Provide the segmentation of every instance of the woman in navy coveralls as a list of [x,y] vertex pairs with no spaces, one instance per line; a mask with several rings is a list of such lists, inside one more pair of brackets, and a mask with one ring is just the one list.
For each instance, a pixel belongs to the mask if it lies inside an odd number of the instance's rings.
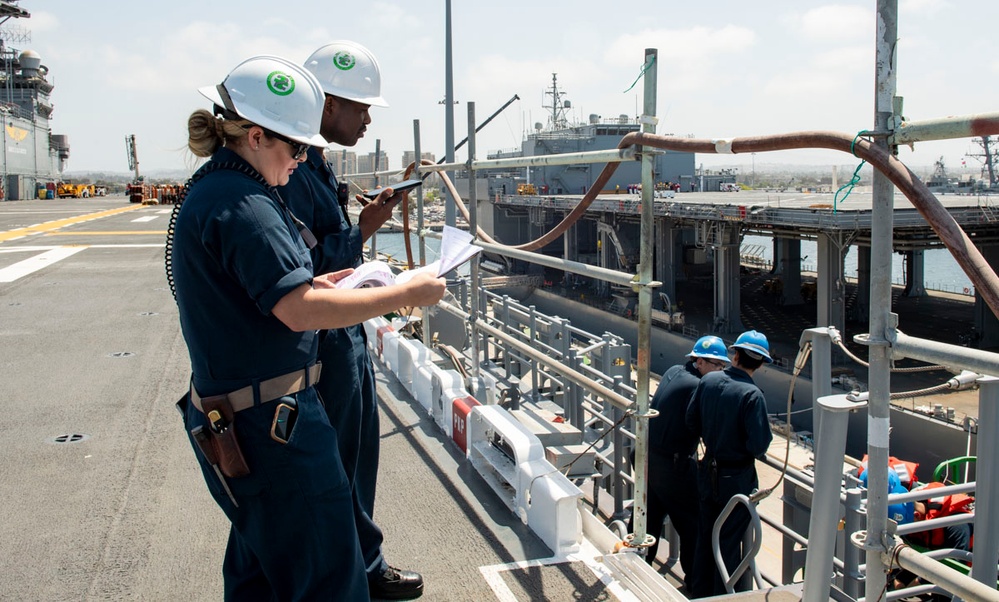
[[[309,378],[273,399],[264,398],[268,383],[287,382],[287,376],[314,374],[308,369],[316,363],[317,329],[346,327],[406,305],[435,305],[444,293],[444,279],[420,278],[400,286],[350,290],[333,289],[331,284],[348,272],[314,277],[307,239],[312,238],[289,211],[273,187],[283,185],[311,146],[327,145],[318,133],[324,96],[314,76],[289,61],[275,57],[254,57],[238,65],[221,85],[200,90],[215,104],[215,114],[200,109],[189,117],[189,148],[196,156],[212,158],[193,177],[173,230],[171,265],[182,329],[192,361],[192,392],[180,401],[187,431],[235,432],[249,474],[226,478],[191,439],[209,490],[232,524],[223,566],[226,600],[367,600],[368,589],[354,522],[351,494],[336,444],[336,436]],[[253,401],[220,427],[195,406],[204,398],[226,394],[230,400],[247,388]],[[286,442],[271,436],[282,404],[295,408]]]

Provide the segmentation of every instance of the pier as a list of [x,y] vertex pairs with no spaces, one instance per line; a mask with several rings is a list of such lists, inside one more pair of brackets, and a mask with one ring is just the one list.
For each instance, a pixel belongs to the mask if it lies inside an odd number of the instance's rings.
[[[713,288],[707,303],[713,308],[709,332],[736,334],[749,327],[743,318],[747,309],[742,296],[753,297],[768,279],[770,288],[765,291],[779,301],[785,313],[799,306],[814,306],[814,317],[809,326],[835,326],[843,331],[848,320],[865,323],[870,312],[870,285],[872,197],[869,191],[854,190],[850,195],[791,191],[760,191],[680,193],[673,198],[654,198],[655,233],[653,278],[662,283],[653,302],[654,309],[670,311],[664,300],[690,307],[695,303],[688,292],[699,283]],[[612,269],[635,270],[638,260],[640,196],[633,194],[602,194],[559,241],[545,246],[544,253]],[[479,205],[497,238],[508,244],[520,244],[535,238],[561,221],[580,202],[580,195],[527,196],[504,195]],[[924,251],[943,247],[938,237],[917,209],[896,200],[892,249],[905,255],[906,279],[902,295],[914,298],[926,297]],[[999,265],[999,212],[994,195],[939,195],[940,201],[992,265]],[[977,344],[985,348],[999,347],[999,322],[977,296],[970,322],[963,328],[962,335],[974,329]],[[773,239],[772,265],[744,265],[740,250],[742,238],[749,233]],[[801,240],[815,240],[818,252],[814,276],[802,271]],[[858,277],[852,284],[844,275],[843,258],[852,247],[858,254]],[[606,285],[596,290],[603,299],[623,294]],[[745,272],[753,270],[760,280],[744,283]],[[695,299],[703,307],[704,298]],[[578,278],[565,283],[578,284]]]

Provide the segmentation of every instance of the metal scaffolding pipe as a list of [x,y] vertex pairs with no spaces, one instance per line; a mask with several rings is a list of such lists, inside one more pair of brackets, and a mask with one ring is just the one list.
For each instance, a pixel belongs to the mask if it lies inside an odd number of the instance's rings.
[[[635,512],[633,516],[634,533],[629,545],[652,545],[661,530],[660,525],[656,525],[655,534],[650,537],[647,533],[647,503],[649,403],[652,289],[647,284],[652,283],[653,243],[653,198],[654,193],[653,154],[642,149],[641,179],[642,183],[640,235],[640,262],[638,268],[638,281],[643,285],[638,288],[638,336],[635,412],[636,457],[635,462]],[[643,131],[655,133],[655,114],[657,98],[657,49],[646,48],[645,53],[645,75],[644,82]]]
[[[894,191],[888,169],[878,169],[873,175],[872,229],[869,332],[873,333],[869,356],[869,404],[867,429],[868,453],[868,505],[866,537],[864,543],[866,554],[865,600],[873,599],[871,595],[881,589],[878,583],[872,583],[872,576],[884,577],[880,553],[890,549],[891,538],[887,531],[888,464],[890,427],[890,351],[884,336],[888,325],[893,323],[891,316],[891,242],[893,238]],[[893,121],[897,58],[897,0],[877,0],[877,11],[875,79],[875,129],[889,127]],[[893,156],[886,142],[881,139],[868,146],[884,158]]]
[[633,148],[614,149],[524,157],[518,157],[477,161],[473,161],[471,165],[472,169],[480,169],[487,168],[494,169],[516,167],[575,164],[582,163],[616,163],[637,160],[638,152]]
[[[479,339],[476,327],[478,323],[483,306],[481,295],[479,262],[481,258],[477,252],[471,259],[469,268],[470,284],[470,316],[471,334],[469,342],[469,346],[472,359],[472,375],[476,383],[474,394],[479,392],[480,378],[480,365],[488,356],[487,346],[483,345],[483,349],[485,357],[479,358]],[[468,216],[471,234],[474,238],[477,231],[477,188],[475,184],[475,169],[470,169],[469,174],[469,200],[470,210]],[[476,150],[475,102],[467,102],[467,121],[469,133],[466,139],[468,143],[468,160],[470,164],[474,162]]]
[[995,353],[906,335],[896,329],[890,329],[886,335],[891,345],[893,359],[908,358],[946,366],[958,366],[984,375],[999,376],[999,354]]
[[989,134],[999,122],[999,113],[985,113],[963,116],[951,116],[938,119],[914,121],[902,121],[899,125],[894,134],[888,137],[889,144],[894,145],[905,144],[922,141],[985,136]]
[[[522,250],[507,246],[475,241],[477,245],[489,252],[581,275],[624,286],[634,286],[638,284],[635,275],[587,264]],[[651,286],[658,286],[662,284],[654,281],[647,284]]]
[[[542,353],[530,346],[494,327],[483,321],[479,321],[476,327],[490,336],[500,340],[518,352],[554,371],[565,377],[574,379],[583,387],[623,410],[632,410],[633,401],[581,373]],[[460,308],[446,302],[442,301],[436,306],[466,321],[471,316]]]
[[881,560],[888,566],[895,564],[916,574],[958,596],[966,602],[996,602],[999,598],[999,594],[994,585],[990,586],[979,582],[925,555],[906,545],[899,544],[892,551],[883,553]]
[[[843,550],[843,590],[852,600],[857,600],[863,596],[863,584],[865,577],[863,572],[860,568],[862,558],[861,551],[857,546],[851,545],[848,541]],[[865,515],[860,511],[862,503],[862,492],[859,488],[851,487],[846,490],[844,529],[847,535],[863,531],[865,519]]]

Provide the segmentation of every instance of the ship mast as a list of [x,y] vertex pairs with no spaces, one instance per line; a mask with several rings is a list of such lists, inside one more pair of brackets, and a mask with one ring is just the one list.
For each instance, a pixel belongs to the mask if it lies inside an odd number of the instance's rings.
[[986,180],[986,173],[987,175],[988,188],[993,190],[999,188],[999,181],[997,181],[996,164],[999,160],[991,146],[992,142],[990,136],[983,136],[974,140],[982,149],[982,153],[968,153],[966,156],[972,157],[982,162],[982,178]]
[[552,89],[544,91],[546,96],[552,96],[551,105],[544,105],[542,107],[550,110],[548,125],[550,130],[563,130],[569,128],[569,124],[566,114],[566,109],[571,107],[570,101],[563,99],[564,93],[559,90],[557,86],[557,73],[552,73]]

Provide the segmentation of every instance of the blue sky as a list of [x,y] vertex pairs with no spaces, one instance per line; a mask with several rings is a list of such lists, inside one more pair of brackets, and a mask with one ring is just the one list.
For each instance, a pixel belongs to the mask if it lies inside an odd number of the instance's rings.
[[[634,116],[641,106],[641,84],[625,93],[640,74],[645,48],[659,49],[658,133],[717,138],[812,130],[855,132],[873,127],[875,1],[714,0],[707,2],[548,0],[492,2],[452,0],[456,141],[467,135],[466,101],[474,101],[480,122],[515,94],[521,97],[483,130],[476,141],[480,159],[491,150],[516,148],[532,123],[546,120],[544,92],[555,73],[577,120],[592,114]],[[186,117],[207,104],[195,89],[220,82],[239,61],[256,54],[278,54],[300,63],[318,46],[335,39],[352,39],[369,47],[382,63],[383,95],[392,106],[372,109],[373,123],[354,151],[372,152],[378,137],[392,167],[400,167],[402,151],[413,147],[413,121],[419,118],[423,149],[442,156],[444,144],[444,0],[410,0],[394,2],[142,1],[20,0],[33,17],[13,24],[31,30],[29,47],[40,54],[55,84],[53,132],[69,135],[71,150],[68,171],[128,171],[123,137],[136,134],[141,170],[184,169],[195,165],[186,151]],[[913,120],[999,111],[999,43],[995,34],[999,3],[993,0],[899,0],[898,93],[905,98],[904,116]],[[951,173],[960,173],[963,154],[976,149],[970,140],[924,143],[900,150],[900,158],[918,172],[942,155]],[[855,162],[844,154],[818,150],[771,153],[754,157],[757,169],[769,164],[849,165]],[[697,161],[707,166],[750,165],[751,157],[701,155]],[[967,170],[977,172],[978,164],[969,157]]]

